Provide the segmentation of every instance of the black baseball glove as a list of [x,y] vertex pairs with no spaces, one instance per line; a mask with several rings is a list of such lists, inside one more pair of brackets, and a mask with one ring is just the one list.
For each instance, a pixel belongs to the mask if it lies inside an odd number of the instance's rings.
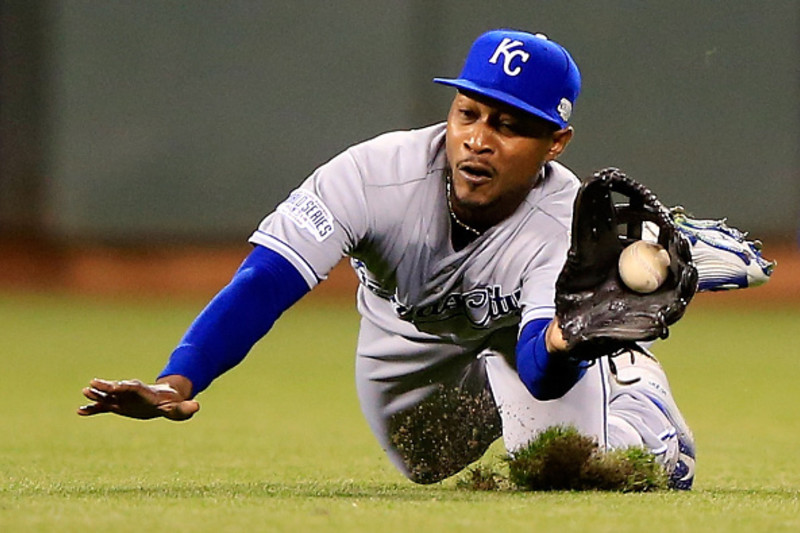
[[[650,190],[613,167],[598,172],[583,182],[575,200],[570,251],[556,284],[556,311],[571,358],[583,360],[593,360],[604,355],[612,355],[624,349],[637,349],[636,342],[668,337],[668,327],[682,317],[697,288],[697,271],[693,265],[689,244],[673,221],[669,211]],[[626,287],[620,278],[618,264],[620,253],[628,244],[641,239],[645,223],[651,223],[649,228],[657,228],[657,242],[666,249],[670,257],[667,279],[652,293],[640,294]],[[628,203],[616,203],[612,193],[628,198]]]

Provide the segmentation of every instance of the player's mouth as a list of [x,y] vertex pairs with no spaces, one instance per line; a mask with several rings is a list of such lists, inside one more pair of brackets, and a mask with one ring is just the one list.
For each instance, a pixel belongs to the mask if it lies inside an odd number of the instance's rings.
[[465,161],[457,164],[456,169],[461,177],[468,183],[474,185],[480,185],[489,182],[494,178],[496,173],[494,169],[491,165],[485,163],[474,161]]

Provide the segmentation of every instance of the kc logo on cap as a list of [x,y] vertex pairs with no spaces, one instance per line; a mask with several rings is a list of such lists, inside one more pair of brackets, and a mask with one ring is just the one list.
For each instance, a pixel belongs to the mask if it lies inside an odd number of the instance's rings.
[[497,46],[493,55],[489,60],[489,63],[496,64],[501,54],[504,56],[503,69],[508,76],[517,76],[522,70],[521,66],[511,67],[511,63],[515,58],[519,57],[520,61],[524,63],[528,61],[530,57],[529,53],[519,49],[513,50],[510,49],[524,46],[524,42],[517,40],[513,40],[507,37]]
[[435,82],[455,87],[461,91],[481,95],[506,104],[555,124],[560,128],[567,127],[575,101],[580,91],[581,80],[578,68],[571,56],[562,46],[548,39],[545,35],[513,30],[501,29],[487,32],[478,37],[473,44],[458,78],[434,78]]

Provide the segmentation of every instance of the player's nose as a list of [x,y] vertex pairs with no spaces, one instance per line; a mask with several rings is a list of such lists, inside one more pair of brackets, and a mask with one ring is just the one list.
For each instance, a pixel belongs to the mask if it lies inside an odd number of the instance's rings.
[[491,133],[486,125],[479,122],[474,124],[473,124],[465,139],[465,147],[470,151],[477,154],[491,152],[492,150],[492,137]]

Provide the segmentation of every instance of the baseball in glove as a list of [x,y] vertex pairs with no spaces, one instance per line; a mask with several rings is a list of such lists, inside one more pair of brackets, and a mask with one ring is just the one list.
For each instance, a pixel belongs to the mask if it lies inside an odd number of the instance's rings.
[[[607,168],[596,173],[582,183],[574,204],[571,244],[567,259],[556,283],[556,312],[571,359],[592,360],[605,355],[612,355],[624,349],[637,349],[636,341],[647,341],[668,337],[668,326],[680,319],[697,289],[698,279],[688,242],[678,229],[669,211],[649,189],[614,168]],[[658,228],[657,242],[669,253],[670,260],[665,281],[654,291],[643,295],[630,289],[620,279],[618,263],[622,249],[642,238],[642,228],[647,221]],[[616,203],[612,192],[623,199],[623,203]]]

